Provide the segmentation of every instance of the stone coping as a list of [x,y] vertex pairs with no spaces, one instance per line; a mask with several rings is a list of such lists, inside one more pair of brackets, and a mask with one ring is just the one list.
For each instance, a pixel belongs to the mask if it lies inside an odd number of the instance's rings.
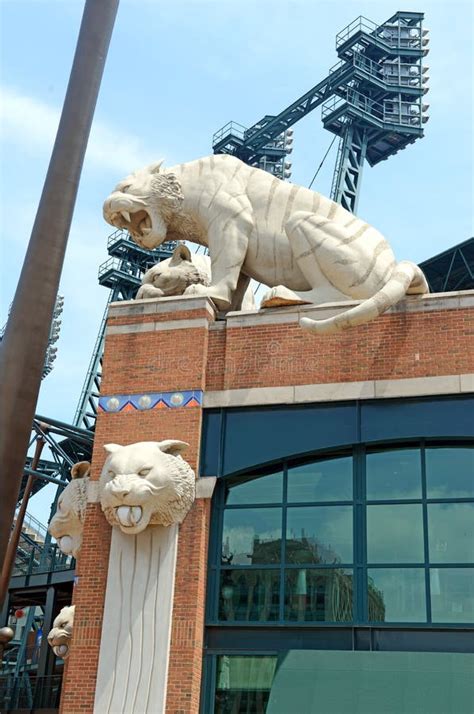
[[[286,307],[257,309],[244,312],[228,312],[225,317],[229,327],[237,327],[298,322],[302,315],[313,317],[319,320],[325,319],[356,305],[362,301],[342,301],[316,305],[299,305]],[[110,303],[108,318],[168,313],[197,310],[206,310],[213,318],[219,313],[209,297],[189,295],[185,296],[158,298],[137,301],[133,300]],[[433,293],[421,296],[409,296],[388,310],[385,314],[394,314],[448,310],[474,307],[474,290],[441,293]]]
[[[311,317],[318,320],[326,319],[357,305],[363,301],[340,301],[318,305],[297,305],[288,307],[272,308],[265,308],[248,312],[229,312],[226,316],[229,327],[238,327],[253,326],[259,324],[295,323],[303,316]],[[474,290],[443,293],[433,293],[421,296],[408,296],[383,314],[394,314],[448,310],[464,308],[474,308]]]
[[203,407],[208,408],[296,404],[367,399],[402,398],[408,397],[474,393],[474,374],[463,374],[461,375],[451,375],[379,380],[274,387],[244,388],[205,392],[203,396]]
[[217,309],[211,299],[205,296],[185,295],[180,296],[155,298],[140,300],[131,300],[114,302],[110,304],[108,312],[108,317],[119,317],[145,315],[168,312],[170,313],[205,309],[213,316],[217,313]]

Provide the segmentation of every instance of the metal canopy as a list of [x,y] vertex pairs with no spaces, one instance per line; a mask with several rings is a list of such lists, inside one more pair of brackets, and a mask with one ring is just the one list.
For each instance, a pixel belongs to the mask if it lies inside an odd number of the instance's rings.
[[419,264],[425,274],[432,292],[447,292],[474,289],[474,236],[467,240],[454,246],[447,250]]

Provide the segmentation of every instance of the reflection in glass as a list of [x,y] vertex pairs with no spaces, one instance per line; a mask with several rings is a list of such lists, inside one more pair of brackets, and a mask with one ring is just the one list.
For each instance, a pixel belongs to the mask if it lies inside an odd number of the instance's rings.
[[312,502],[338,500],[352,500],[352,457],[341,458],[322,460],[288,469],[288,502]]
[[441,504],[428,504],[428,515],[430,562],[435,563],[460,563],[465,562],[474,563],[474,503],[443,503]]
[[281,526],[282,514],[280,508],[250,508],[248,509],[233,509],[225,511],[224,516],[223,538],[222,543],[222,559],[224,563],[241,564],[266,564],[280,562],[281,544]]
[[465,447],[455,448],[426,448],[426,464],[427,494],[428,498],[439,498],[474,497],[474,448]]
[[373,568],[368,571],[368,601],[369,622],[426,622],[426,610],[425,577],[424,570],[420,568]]
[[352,571],[339,568],[333,569],[290,569],[286,571],[285,580],[285,620],[292,621],[305,621],[348,622],[353,620],[353,586]]
[[390,563],[394,562],[405,563],[424,562],[422,506],[417,504],[394,504],[390,505],[367,505],[367,558],[369,563]]
[[352,563],[353,559],[352,536],[352,506],[316,506],[312,507],[292,507],[287,509],[286,553],[286,563],[322,563],[326,564],[339,563]]
[[251,569],[245,570],[234,569],[221,571],[219,595],[219,620],[232,621],[257,621],[262,622],[279,620],[279,609],[280,595],[279,591],[280,573],[276,570],[263,570]]
[[239,505],[269,503],[281,503],[282,499],[283,475],[281,471],[264,476],[254,477],[249,480],[239,481],[233,483],[228,486],[228,491],[226,501],[226,505]]
[[265,714],[276,668],[277,656],[217,656],[217,668],[215,706],[215,714]]
[[430,572],[431,596],[432,621],[438,623],[474,623],[474,568],[432,568]]
[[368,453],[366,461],[367,500],[385,500],[390,499],[421,498],[421,457],[419,449],[400,449],[388,451]]

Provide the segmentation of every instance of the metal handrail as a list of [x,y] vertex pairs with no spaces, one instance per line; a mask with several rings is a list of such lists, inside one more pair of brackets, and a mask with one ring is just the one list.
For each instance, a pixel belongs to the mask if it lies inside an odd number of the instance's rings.
[[107,248],[108,248],[118,242],[118,241],[123,239],[127,239],[128,233],[123,229],[119,228],[116,230],[108,236],[107,241]]
[[[119,258],[112,257],[100,264],[98,271],[98,276],[100,277],[109,271],[114,270],[119,271],[125,274],[125,272],[122,268],[123,260]],[[127,274],[127,277],[132,280],[137,280],[137,276]]]
[[361,15],[351,22],[336,35],[336,48],[343,44],[353,35],[362,30],[367,30],[371,33],[375,32],[379,27],[376,23]]
[[[349,105],[373,118],[386,123],[392,123],[409,126],[421,126],[424,120],[422,112],[422,108],[418,101],[410,102],[400,102],[395,99],[388,99],[382,104],[351,88],[348,88],[342,97],[333,96],[322,105],[322,117],[323,119],[345,104]],[[413,111],[413,107],[418,107],[418,112]]]
[[[44,541],[46,537],[47,533],[47,527],[37,519],[33,515],[26,511],[23,522],[23,528],[27,527],[37,535]],[[17,516],[17,512],[15,515],[15,521]]]
[[225,136],[231,135],[243,140],[247,131],[246,127],[234,121],[230,121],[225,125],[214,133],[212,140],[213,145],[221,140]]
[[[392,48],[399,47],[399,48],[420,49],[423,44],[423,40],[421,28],[404,26],[398,23],[379,25],[363,16],[359,16],[336,35],[336,49],[348,41],[351,37],[359,32],[362,32],[377,39]],[[411,34],[413,30],[418,30],[418,35]]]
[[341,60],[334,65],[329,70],[329,75],[331,75],[338,71],[342,70],[345,65],[347,67],[352,65],[367,72],[378,79],[382,79],[381,66],[360,52],[354,51],[350,58]]
[[70,555],[66,555],[60,551],[59,547],[55,542],[48,545],[32,545],[29,550],[23,550],[24,563],[20,563],[18,557],[16,558],[12,573],[12,577],[19,576],[28,576],[41,573],[50,572],[54,572],[75,569],[75,561]]

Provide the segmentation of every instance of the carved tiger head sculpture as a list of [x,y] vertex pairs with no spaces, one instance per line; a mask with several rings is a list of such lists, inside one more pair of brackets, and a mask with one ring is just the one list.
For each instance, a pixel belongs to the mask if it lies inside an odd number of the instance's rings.
[[195,478],[193,470],[181,455],[188,445],[175,439],[157,442],[142,442],[124,446],[109,444],[104,447],[108,455],[101,474],[99,485],[102,510],[110,524],[119,526],[124,533],[133,534],[141,533],[150,523],[166,526],[177,523],[181,523],[194,501],[195,489]]
[[134,172],[118,183],[114,190],[105,201],[103,207],[104,220],[115,227],[122,228],[130,232],[135,242],[143,248],[152,249],[167,239],[168,224],[173,216],[179,211],[184,199],[179,182],[174,174],[161,172],[160,168],[163,162],[159,161]]
[[73,629],[75,605],[63,607],[53,622],[53,626],[48,635],[48,643],[52,648],[56,656],[66,659],[69,655],[70,645]]
[[82,542],[82,537],[85,514],[87,506],[87,485],[89,481],[90,463],[85,461],[75,464],[71,469],[72,480],[65,488],[59,498],[56,512],[50,522],[48,529],[50,534],[57,540],[59,548],[63,553],[77,558]]

